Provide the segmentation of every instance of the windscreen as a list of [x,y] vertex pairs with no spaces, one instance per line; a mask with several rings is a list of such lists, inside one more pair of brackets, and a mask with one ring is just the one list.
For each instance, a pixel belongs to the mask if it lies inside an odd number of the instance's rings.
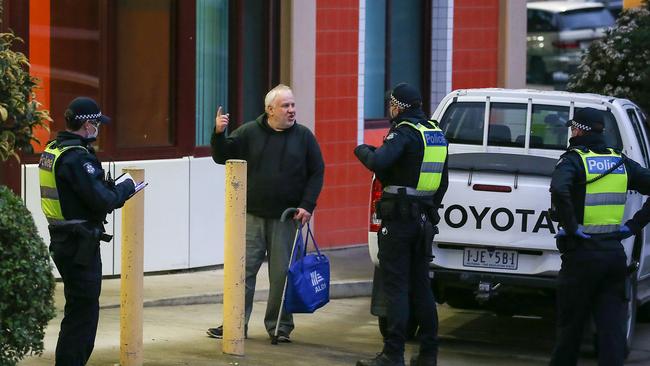
[[603,28],[613,26],[615,22],[615,20],[610,11],[604,8],[593,8],[591,9],[583,9],[565,12],[560,14],[558,18],[558,23],[560,30],[577,30],[586,29]]

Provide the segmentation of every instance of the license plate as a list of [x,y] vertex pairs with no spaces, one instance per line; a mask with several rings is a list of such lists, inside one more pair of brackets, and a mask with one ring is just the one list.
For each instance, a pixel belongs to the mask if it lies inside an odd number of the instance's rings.
[[518,253],[513,250],[509,250],[495,249],[489,250],[485,248],[464,248],[463,266],[470,267],[491,268],[516,270],[518,267]]

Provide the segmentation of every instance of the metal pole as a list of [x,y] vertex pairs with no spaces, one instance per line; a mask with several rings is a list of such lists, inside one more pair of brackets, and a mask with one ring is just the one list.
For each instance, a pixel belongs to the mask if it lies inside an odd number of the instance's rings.
[[[127,201],[122,210],[121,272],[120,309],[120,366],[141,366],[143,362],[143,270],[144,244],[144,191],[138,193]],[[144,182],[144,169],[128,168],[123,171],[130,174],[136,182]]]
[[224,252],[224,286],[223,309],[223,332],[222,353],[240,356],[244,356],[244,308],[245,286],[245,249],[246,215],[247,169],[247,162],[243,160],[226,160],[225,227]]

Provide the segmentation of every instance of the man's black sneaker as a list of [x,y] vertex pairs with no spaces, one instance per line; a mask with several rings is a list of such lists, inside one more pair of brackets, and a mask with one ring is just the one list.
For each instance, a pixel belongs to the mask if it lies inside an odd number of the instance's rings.
[[[278,343],[290,343],[292,342],[288,334],[283,333],[279,333],[276,339]],[[269,336],[272,341],[273,341],[275,336],[274,335],[273,333],[270,333]]]
[[281,334],[279,334],[277,340],[281,343],[291,343],[291,341],[289,335]]
[[357,361],[356,366],[405,366],[404,360],[396,361],[390,358],[382,352],[378,354],[375,358],[369,359],[364,359]]
[[[223,326],[220,326],[216,328],[209,328],[206,332],[208,336],[213,338],[222,339],[223,337]],[[248,338],[247,333],[247,326],[245,326],[245,330],[244,335],[246,340]]]

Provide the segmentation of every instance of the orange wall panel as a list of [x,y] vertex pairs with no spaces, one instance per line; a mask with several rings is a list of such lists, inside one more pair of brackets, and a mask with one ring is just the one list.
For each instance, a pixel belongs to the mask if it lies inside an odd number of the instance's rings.
[[315,130],[325,161],[325,182],[315,215],[316,228],[320,246],[329,247],[345,246],[367,242],[368,206],[371,174],[359,163],[353,153],[357,140],[357,112],[358,58],[358,20],[359,14],[358,1],[344,0],[318,0],[317,4],[316,43],[316,117]]
[[454,0],[454,22],[452,64],[452,89],[487,87],[497,87],[498,66],[499,0]]
[[[29,50],[30,74],[40,80],[39,86],[35,89],[36,98],[42,105],[43,109],[50,110],[50,38],[51,34],[50,29],[50,0],[31,0],[29,4]],[[38,128],[33,131],[35,136],[41,144],[32,143],[35,152],[39,152],[43,151],[45,143],[49,140],[50,133],[44,128]]]

